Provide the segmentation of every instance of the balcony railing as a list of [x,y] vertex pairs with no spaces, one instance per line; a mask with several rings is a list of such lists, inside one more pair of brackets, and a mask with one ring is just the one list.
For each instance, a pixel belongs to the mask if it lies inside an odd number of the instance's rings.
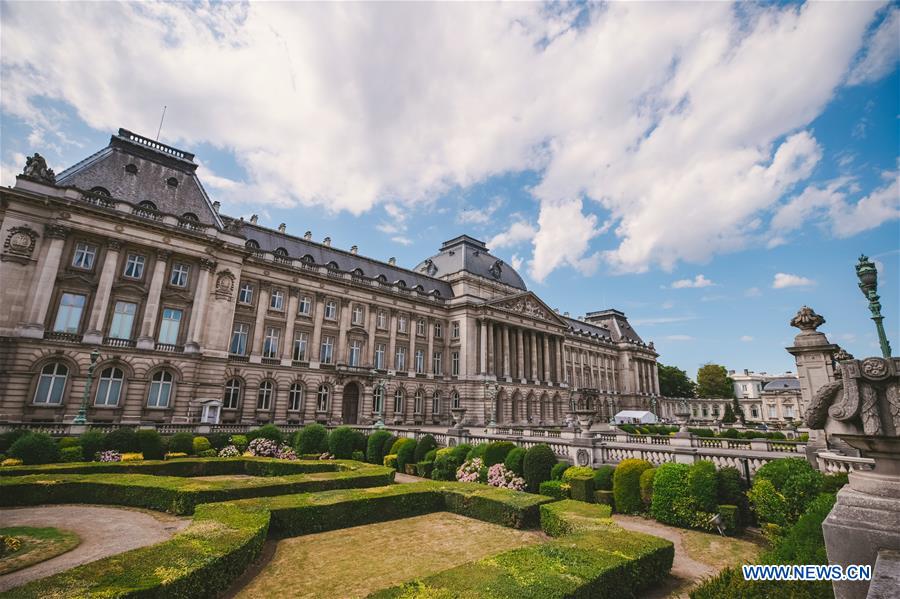
[[135,341],[130,339],[123,339],[119,338],[105,337],[103,343],[108,346],[113,347],[127,348],[131,348],[135,347]]
[[178,218],[178,227],[194,231],[202,231],[204,227],[202,224],[192,219],[182,218]]
[[137,206],[131,211],[134,215],[151,220],[158,221],[162,221],[162,213],[156,210],[151,209]]
[[44,339],[72,343],[81,343],[83,335],[79,334],[53,331],[46,331],[44,334]]
[[82,200],[87,203],[95,206],[114,209],[116,206],[116,201],[110,197],[106,195],[93,192],[84,192],[82,196]]
[[241,362],[249,362],[249,356],[245,355],[233,354],[229,354],[228,359],[230,360],[228,361]]
[[261,363],[265,365],[279,365],[280,363],[280,359],[276,358],[261,358]]
[[175,353],[179,353],[183,352],[184,347],[180,345],[160,343],[156,343],[155,347],[157,351],[170,352]]

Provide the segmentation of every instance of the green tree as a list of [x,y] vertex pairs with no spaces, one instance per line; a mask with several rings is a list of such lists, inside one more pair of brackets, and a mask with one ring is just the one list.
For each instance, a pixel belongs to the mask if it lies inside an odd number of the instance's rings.
[[724,414],[722,418],[722,424],[732,424],[736,422],[737,418],[731,405],[726,405]]
[[729,376],[725,367],[715,364],[709,363],[704,365],[698,370],[697,379],[697,396],[703,398],[734,398],[734,381]]
[[662,364],[658,364],[658,374],[660,393],[663,397],[678,397],[691,398],[695,397],[695,384],[688,376],[685,371],[673,366],[667,366]]

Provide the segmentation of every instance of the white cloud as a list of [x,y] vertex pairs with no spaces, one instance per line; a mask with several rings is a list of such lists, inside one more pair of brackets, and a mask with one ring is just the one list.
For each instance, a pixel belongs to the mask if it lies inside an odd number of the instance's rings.
[[780,289],[794,287],[812,286],[816,284],[814,280],[802,276],[785,273],[776,273],[773,280],[772,287],[774,289]]
[[504,202],[503,198],[499,197],[495,197],[483,207],[465,207],[457,216],[457,222],[461,224],[473,224],[478,225],[485,224],[491,221],[497,210],[503,206]]
[[[220,181],[215,194],[227,212],[235,204],[303,205],[361,214],[387,202],[408,209],[500,174],[535,170],[540,178],[531,191],[541,204],[528,272],[539,282],[561,266],[591,273],[604,258],[615,271],[640,272],[657,265],[669,270],[681,261],[700,262],[760,241],[753,225],[796,185],[809,178],[822,150],[807,128],[842,85],[880,6],[875,3],[811,3],[737,10],[724,3],[615,3],[551,9],[539,3],[468,4],[130,3],[4,3],[1,109],[33,126],[36,142],[57,143],[68,162],[82,158],[49,126],[45,100],[67,102],[91,128],[108,132],[120,126],[153,134],[160,106],[169,105],[162,141],[190,148],[204,141],[234,153],[247,179],[234,187]],[[857,79],[879,76],[884,36],[879,28],[854,72]],[[591,243],[608,228],[614,236],[600,254]]]
[[492,250],[508,247],[514,247],[524,242],[531,241],[537,232],[534,226],[523,221],[518,221],[511,224],[508,229],[494,236],[487,242],[487,246]]
[[402,245],[406,246],[410,245],[414,242],[407,237],[403,236],[392,236],[391,240]]
[[743,342],[750,342],[754,341],[754,336],[745,335],[740,337],[740,341]]
[[761,290],[757,287],[751,287],[746,290],[744,294],[747,297],[760,297],[762,294]]
[[676,334],[672,335],[664,336],[663,339],[669,341],[691,341],[696,339],[692,336],[683,334]]
[[522,267],[524,263],[524,259],[517,254],[513,254],[511,258],[511,264],[514,270],[519,271]]
[[708,279],[702,274],[697,274],[694,279],[683,279],[675,281],[671,284],[671,289],[694,288],[703,288],[715,285],[712,281]]
[[900,59],[900,52],[897,41],[900,37],[900,11],[895,6],[890,8],[883,20],[870,38],[862,58],[854,67],[848,79],[849,84],[860,84],[875,81],[886,75]]

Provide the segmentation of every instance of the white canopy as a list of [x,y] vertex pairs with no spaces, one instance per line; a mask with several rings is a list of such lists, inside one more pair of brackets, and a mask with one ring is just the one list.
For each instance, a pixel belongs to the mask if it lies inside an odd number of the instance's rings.
[[624,410],[619,412],[614,416],[613,421],[616,424],[655,424],[657,421],[656,415],[649,411],[637,410]]

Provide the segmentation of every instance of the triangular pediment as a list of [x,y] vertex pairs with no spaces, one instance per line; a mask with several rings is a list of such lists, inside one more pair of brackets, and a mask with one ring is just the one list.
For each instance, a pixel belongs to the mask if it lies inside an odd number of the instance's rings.
[[556,312],[544,303],[540,298],[530,291],[504,297],[487,302],[485,305],[491,308],[545,322],[568,328],[568,323],[561,318]]

